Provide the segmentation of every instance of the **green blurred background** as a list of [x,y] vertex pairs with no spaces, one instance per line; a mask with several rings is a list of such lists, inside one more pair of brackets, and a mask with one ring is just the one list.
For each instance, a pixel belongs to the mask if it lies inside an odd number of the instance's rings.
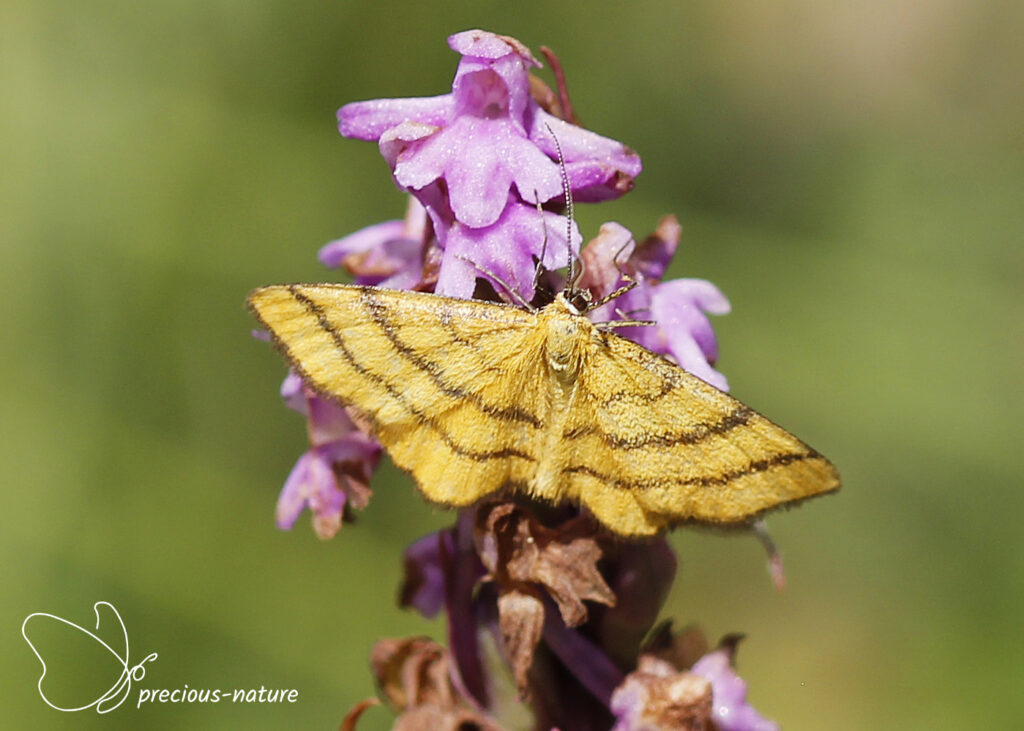
[[[0,6],[0,279],[5,346],[0,373],[3,489],[0,703],[10,728],[335,728],[348,707],[374,692],[366,658],[376,637],[444,631],[394,606],[402,546],[452,517],[425,504],[393,468],[380,471],[371,507],[330,543],[316,540],[305,515],[291,533],[272,525],[276,493],[305,442],[303,422],[278,402],[282,359],[251,336],[244,296],[256,284],[327,279],[314,257],[321,243],[401,213],[404,205],[373,145],[340,138],[333,125],[335,108],[356,99],[445,93],[457,61],[444,40],[453,31],[480,26],[558,50],[583,121],[641,152],[646,169],[627,198],[579,213],[585,235],[611,218],[644,235],[664,212],[680,215],[685,237],[672,273],[711,279],[732,299],[733,314],[715,321],[733,393],[802,436],[835,461],[845,478],[842,493],[770,519],[787,561],[789,587],[776,593],[753,538],[680,531],[673,536],[682,567],[665,615],[700,623],[712,638],[733,630],[749,633],[738,658],[757,708],[789,729],[1024,728],[1022,507],[1021,407],[1024,145],[1024,5],[1008,2],[740,2],[378,2],[7,0]],[[293,706],[169,705],[135,711],[135,697],[109,716],[58,713],[44,706],[35,689],[40,666],[18,632],[25,615],[46,610],[89,627],[93,601],[112,601],[127,623],[133,663],[159,651],[140,688],[296,688],[300,699]],[[52,679],[76,690],[100,681],[102,666],[83,661],[72,639],[53,637]],[[361,728],[386,728],[391,716],[375,709]]]

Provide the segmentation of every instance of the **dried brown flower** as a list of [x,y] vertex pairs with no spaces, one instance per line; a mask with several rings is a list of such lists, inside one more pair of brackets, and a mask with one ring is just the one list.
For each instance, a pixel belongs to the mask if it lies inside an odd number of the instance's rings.
[[454,687],[450,676],[451,662],[447,649],[426,637],[379,640],[371,652],[371,665],[381,691],[386,699],[400,714],[392,728],[396,731],[502,731],[500,726],[473,707]]
[[478,512],[475,535],[478,554],[489,573],[484,579],[495,582],[498,588],[499,627],[516,682],[521,692],[525,690],[534,652],[543,632],[545,613],[542,589],[554,600],[565,624],[570,627],[579,626],[587,620],[588,614],[584,601],[588,600],[614,607],[615,597],[596,566],[604,554],[590,518],[576,516],[554,528],[545,527],[526,509],[514,503],[499,503],[482,507]]
[[612,697],[611,709],[618,719],[616,731],[708,731],[713,728],[710,721],[713,707],[712,684],[705,678],[685,671],[680,672],[668,662],[650,655],[642,655],[636,670],[628,675]]
[[544,587],[557,604],[566,626],[578,626],[587,620],[587,610],[582,601],[591,600],[610,606],[615,606],[615,596],[596,566],[604,554],[591,520],[584,516],[575,517],[554,528],[545,527],[524,508],[514,503],[501,503],[481,508],[478,514],[476,537],[478,553],[489,572],[488,578],[505,590],[520,589],[525,585],[538,585]]

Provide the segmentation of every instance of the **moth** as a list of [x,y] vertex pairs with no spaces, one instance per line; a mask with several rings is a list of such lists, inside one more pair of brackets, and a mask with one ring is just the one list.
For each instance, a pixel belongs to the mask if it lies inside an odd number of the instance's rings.
[[248,305],[307,384],[321,394],[360,411],[395,464],[409,473],[428,500],[448,506],[468,506],[491,494],[521,494],[556,504],[569,501],[583,506],[611,531],[624,536],[646,536],[680,523],[727,525],[749,523],[765,511],[838,489],[840,476],[834,466],[816,451],[747,406],[658,355],[591,322],[565,291],[540,310],[417,292],[338,284],[265,286],[250,293]]

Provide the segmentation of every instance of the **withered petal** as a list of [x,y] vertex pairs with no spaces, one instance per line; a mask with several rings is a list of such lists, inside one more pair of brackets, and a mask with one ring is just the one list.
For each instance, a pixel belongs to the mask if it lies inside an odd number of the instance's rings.
[[499,626],[505,651],[519,692],[523,695],[528,684],[528,673],[533,662],[534,652],[541,638],[544,626],[544,605],[540,598],[530,592],[511,589],[500,594],[498,598]]
[[507,588],[523,584],[538,584],[544,587],[555,601],[566,625],[578,626],[587,620],[587,611],[583,601],[588,599],[614,607],[615,596],[596,566],[603,556],[603,549],[586,520],[576,516],[555,528],[547,528],[524,509],[512,503],[504,503],[481,509],[477,533],[478,551],[493,580]]
[[380,705],[380,700],[375,697],[370,697],[356,704],[345,716],[339,728],[339,731],[355,731],[359,719],[366,710],[372,707]]
[[455,699],[449,676],[450,662],[447,649],[427,637],[406,638],[390,638],[379,640],[371,650],[371,666],[381,691],[394,708],[404,711],[409,708],[427,704],[438,704],[447,708],[455,707]]

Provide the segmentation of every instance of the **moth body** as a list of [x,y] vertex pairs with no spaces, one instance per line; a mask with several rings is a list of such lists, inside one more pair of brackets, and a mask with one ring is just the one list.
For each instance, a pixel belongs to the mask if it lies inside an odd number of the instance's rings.
[[550,418],[545,432],[540,435],[542,442],[537,452],[542,456],[529,486],[529,493],[550,502],[559,502],[572,496],[567,494],[565,468],[566,450],[559,449],[568,416],[572,411],[577,394],[578,378],[584,367],[590,345],[596,331],[592,323],[583,316],[566,300],[564,293],[560,293],[555,300],[538,313],[538,328],[545,334],[543,354],[549,377],[537,384],[538,389],[547,390],[547,412]]

